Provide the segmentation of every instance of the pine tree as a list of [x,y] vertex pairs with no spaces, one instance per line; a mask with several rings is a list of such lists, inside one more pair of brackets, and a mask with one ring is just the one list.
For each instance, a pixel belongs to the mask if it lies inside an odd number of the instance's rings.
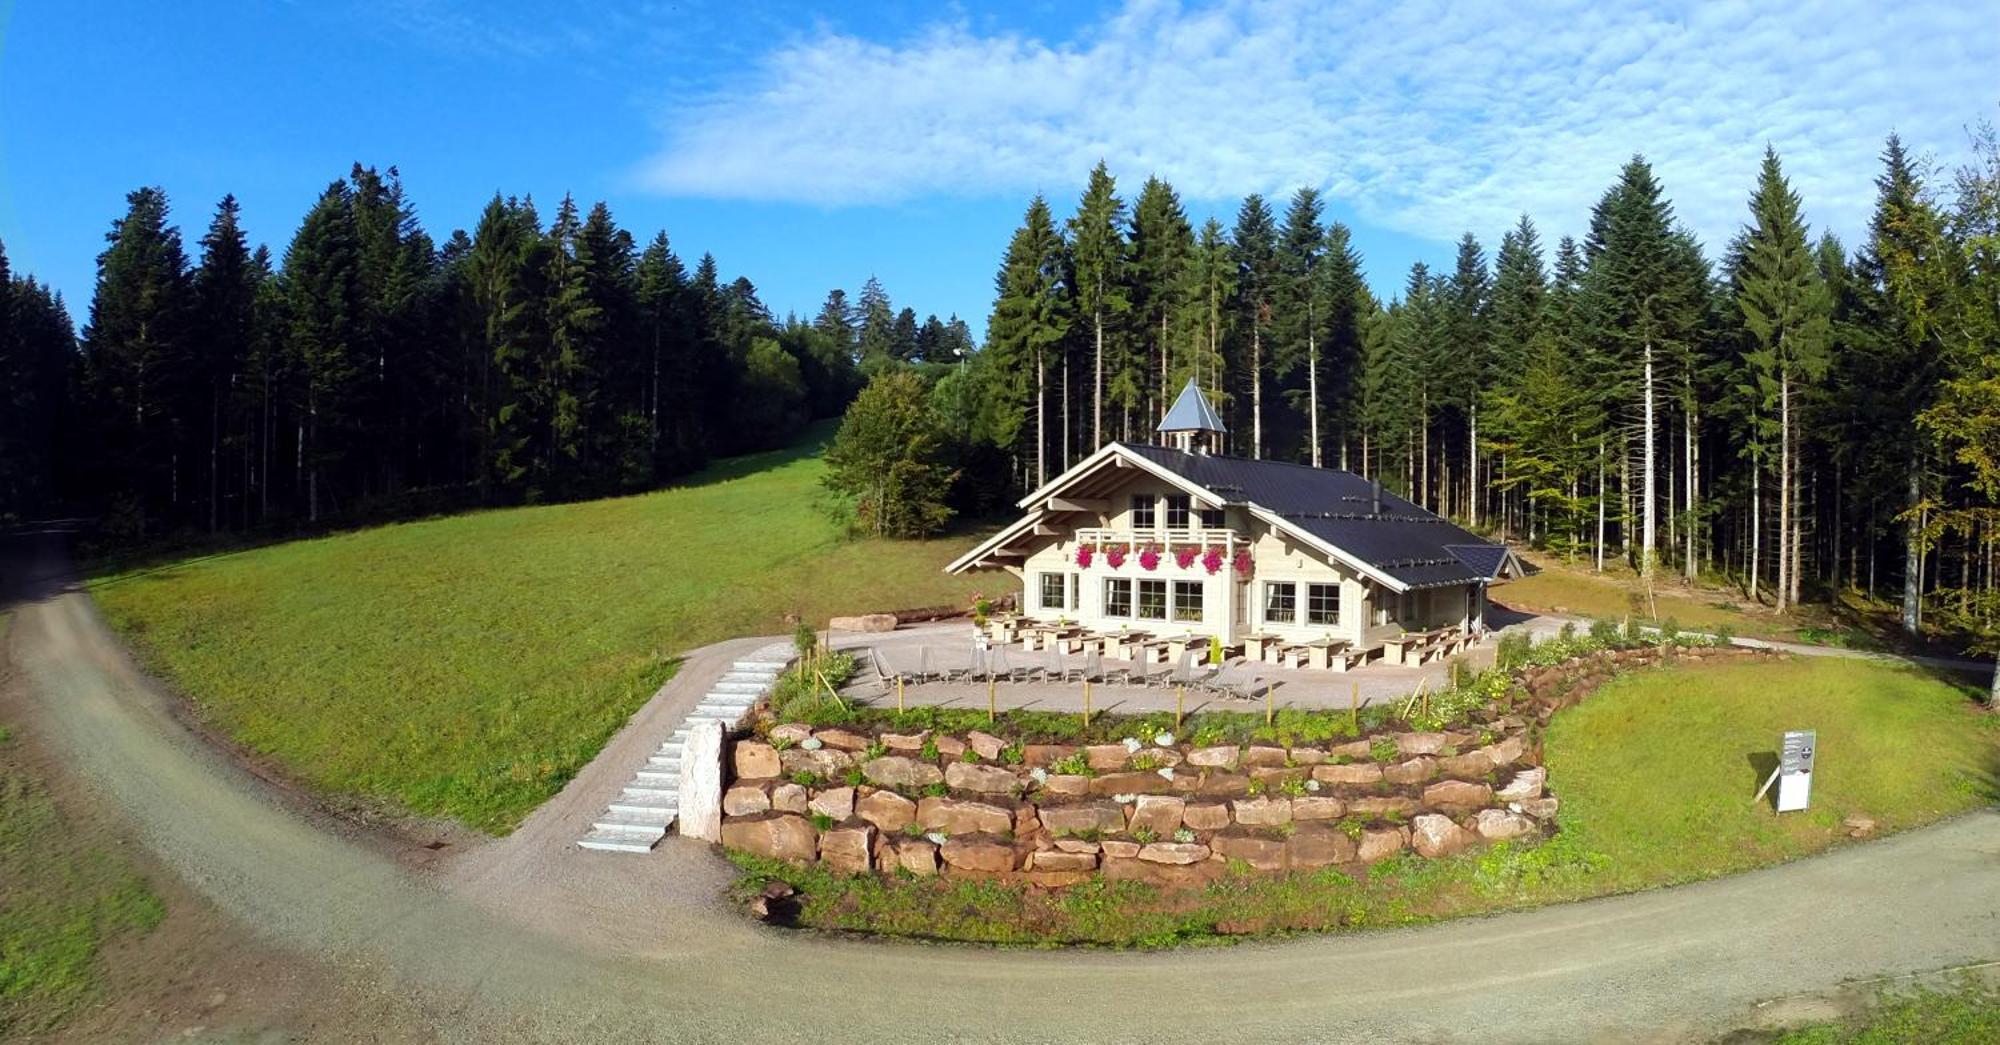
[[[1187,271],[1189,294],[1197,319],[1197,329],[1181,359],[1172,369],[1167,382],[1193,376],[1207,390],[1218,409],[1228,411],[1232,403],[1226,380],[1224,346],[1231,334],[1238,270],[1234,247],[1217,219],[1211,217],[1204,223]],[[1164,385],[1161,409],[1154,413],[1164,414]]]
[[894,324],[895,314],[888,295],[879,280],[871,275],[864,284],[855,308],[854,316],[858,331],[857,351],[863,370],[871,374],[879,372],[894,360]]
[[1488,313],[1491,284],[1482,247],[1472,233],[1466,232],[1459,243],[1455,267],[1446,287],[1446,336],[1456,365],[1452,368],[1456,379],[1450,387],[1450,405],[1462,413],[1466,432],[1466,479],[1465,518],[1470,525],[1479,525],[1479,409],[1482,392],[1491,382],[1492,361],[1488,344]]
[[323,480],[346,463],[348,449],[344,427],[352,421],[354,384],[367,361],[358,340],[363,331],[362,273],[350,191],[345,182],[335,181],[320,196],[287,249],[283,266],[288,324],[286,340],[301,378],[297,443],[297,469],[305,486],[303,497],[308,522],[319,522],[323,495],[330,493]]
[[654,475],[671,475],[691,470],[699,463],[701,442],[687,392],[685,373],[690,327],[687,311],[688,278],[684,267],[672,250],[665,231],[657,233],[640,256],[635,272],[637,321],[643,354],[646,386],[645,406]]
[[[1064,248],[1045,200],[1038,195],[1029,205],[1021,227],[1014,234],[996,280],[996,303],[988,325],[988,353],[995,356],[1000,379],[993,390],[1000,414],[991,427],[997,432],[1000,445],[1019,449],[1019,434],[1024,428],[1026,399],[1033,397],[1034,431],[1031,451],[1034,462],[1034,486],[1039,487],[1048,480],[1047,386],[1048,362],[1069,332],[1070,312],[1062,282]],[[1015,375],[1032,374],[1032,391]]]
[[1195,286],[1190,274],[1196,248],[1194,234],[1176,191],[1166,182],[1150,177],[1142,188],[1133,209],[1125,271],[1134,333],[1132,352],[1122,354],[1108,381],[1107,400],[1117,407],[1127,439],[1133,436],[1134,415],[1155,419],[1163,413],[1175,364],[1175,346],[1198,342],[1205,336],[1190,296]]
[[1247,390],[1251,405],[1251,457],[1262,458],[1264,449],[1264,388],[1267,382],[1264,338],[1271,321],[1274,294],[1279,281],[1277,232],[1270,209],[1261,195],[1251,194],[1240,206],[1232,239],[1237,265],[1236,286],[1237,296],[1236,309],[1249,339],[1247,358],[1243,358],[1242,385]]
[[853,356],[858,352],[856,327],[853,308],[849,305],[845,291],[835,287],[829,293],[814,321],[814,328],[832,339],[839,348]]
[[193,365],[208,400],[207,443],[208,528],[212,534],[221,528],[222,475],[221,450],[231,386],[250,356],[257,331],[257,294],[262,275],[253,267],[251,253],[239,222],[240,208],[234,196],[225,196],[201,242],[202,258],[192,277],[195,343]]
[[1111,325],[1129,308],[1124,269],[1127,246],[1121,228],[1125,218],[1125,205],[1116,193],[1116,183],[1101,159],[1092,171],[1074,217],[1069,221],[1069,284],[1073,291],[1078,318],[1088,325],[1092,342],[1093,393],[1091,438],[1093,450],[1104,443],[1103,420],[1106,391],[1106,338]]
[[531,203],[495,196],[488,204],[475,231],[467,264],[467,277],[481,327],[488,374],[481,463],[482,485],[489,477],[505,490],[518,492],[533,480],[539,433],[546,431],[547,404],[537,379],[547,331],[541,313],[545,301],[546,245]]
[[1357,376],[1362,365],[1363,332],[1379,306],[1370,292],[1363,276],[1360,257],[1352,244],[1351,231],[1344,225],[1335,221],[1327,230],[1320,284],[1325,314],[1324,329],[1325,343],[1320,352],[1324,385],[1320,393],[1326,407],[1338,415],[1339,467],[1348,468],[1349,443],[1355,431]]
[[[1320,277],[1326,242],[1320,219],[1324,207],[1316,190],[1306,186],[1296,191],[1289,204],[1280,241],[1278,284],[1273,295],[1278,307],[1278,348],[1274,354],[1281,383],[1292,406],[1306,416],[1304,439],[1307,459],[1316,468],[1322,464],[1321,346],[1326,314],[1326,289]],[[1304,395],[1299,397],[1296,382],[1290,375],[1304,371]]]

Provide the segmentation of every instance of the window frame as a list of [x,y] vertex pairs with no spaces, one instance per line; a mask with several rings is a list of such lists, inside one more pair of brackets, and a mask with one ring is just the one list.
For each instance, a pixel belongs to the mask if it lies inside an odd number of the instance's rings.
[[1158,513],[1157,508],[1158,497],[1154,494],[1133,494],[1130,499],[1130,507],[1131,529],[1136,530],[1152,530],[1157,528]]
[[[1170,587],[1170,600],[1169,615],[1175,623],[1201,623],[1205,618],[1205,586],[1202,581],[1173,580]],[[1194,616],[1188,616],[1184,611],[1184,595],[1191,591],[1195,610]]]
[[[1338,627],[1341,621],[1342,585],[1338,582],[1308,582],[1306,586],[1305,613],[1307,624],[1315,626]],[[1329,592],[1331,597],[1331,612],[1323,620],[1320,616],[1320,610],[1314,605],[1316,597]]]
[[1203,529],[1226,529],[1226,519],[1225,510],[1221,508],[1200,508],[1195,511]]
[[[1134,608],[1132,579],[1109,577],[1104,579],[1103,598],[1103,616],[1124,619],[1132,619]],[[1114,599],[1114,592],[1122,595],[1123,612],[1113,609],[1118,600]]]
[[[1134,619],[1163,622],[1170,619],[1170,591],[1166,579],[1149,579],[1141,578],[1136,581],[1134,605]],[[1147,612],[1149,586],[1157,591],[1158,605],[1158,615],[1152,615]]]
[[[1191,496],[1184,494],[1170,494],[1166,496],[1165,528],[1170,531],[1186,531],[1192,529],[1193,509]],[[1179,518],[1179,524],[1175,521],[1177,514]]]
[[[1038,574],[1040,578],[1037,594],[1038,609],[1045,610],[1066,611],[1072,608],[1069,596],[1069,574],[1059,571],[1045,571]],[[1056,598],[1052,604],[1050,598],[1052,579],[1055,583]]]
[[[1298,605],[1296,583],[1291,581],[1265,580],[1263,584],[1263,598],[1261,602],[1261,619],[1264,624],[1295,626],[1298,622]],[[1272,612],[1272,596],[1281,590],[1286,593],[1286,608],[1288,613],[1286,617],[1273,617]]]

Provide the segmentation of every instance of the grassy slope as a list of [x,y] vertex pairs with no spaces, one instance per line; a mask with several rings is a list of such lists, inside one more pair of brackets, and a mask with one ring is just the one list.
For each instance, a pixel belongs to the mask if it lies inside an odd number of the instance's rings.
[[87,998],[98,980],[98,954],[112,939],[130,932],[142,932],[157,924],[165,910],[132,867],[98,834],[66,819],[36,777],[12,756],[8,731],[0,726],[0,1039],[51,1028]]
[[1831,629],[1832,620],[1814,607],[1800,614],[1779,615],[1765,608],[1749,608],[1735,594],[1683,588],[1677,576],[1662,575],[1649,601],[1637,574],[1623,563],[1608,563],[1605,573],[1595,573],[1588,564],[1568,565],[1550,558],[1528,557],[1539,572],[1493,587],[1493,600],[1521,610],[1554,611],[1595,618],[1672,619],[1686,629],[1728,628],[1738,635],[1794,641],[1813,641],[1815,632],[1800,633],[1799,628]]
[[815,455],[793,449],[726,461],[675,489],[621,499],[498,511],[391,526],[96,578],[91,589],[109,619],[224,732],[318,788],[457,819],[482,830],[504,833],[565,783],[671,672],[672,655],[722,638],[783,632],[787,611],[821,622],[831,614],[962,602],[973,584],[939,572],[966,542],[846,542],[815,507],[823,467]]
[[[1215,936],[1378,926],[1530,906],[1672,884],[1796,858],[1843,841],[1842,817],[1865,813],[1889,831],[1926,823],[1995,800],[1995,763],[2000,760],[2000,719],[1973,711],[1965,692],[1910,670],[1871,662],[1796,658],[1650,670],[1616,679],[1581,705],[1558,714],[1545,741],[1551,788],[1564,800],[1559,836],[1536,847],[1503,844],[1451,860],[1391,859],[1358,880],[1330,871],[1276,878],[1242,877],[1191,894],[1165,895],[1132,883],[1096,883],[1052,894],[943,878],[909,882],[843,878],[748,860],[747,887],[770,875],[794,881],[807,896],[802,922],[818,927],[1012,944],[1086,943],[1144,947],[1211,941]],[[1761,778],[1751,755],[1771,754],[1787,728],[1815,728],[1820,745],[1811,811],[1782,816],[1749,800]]]

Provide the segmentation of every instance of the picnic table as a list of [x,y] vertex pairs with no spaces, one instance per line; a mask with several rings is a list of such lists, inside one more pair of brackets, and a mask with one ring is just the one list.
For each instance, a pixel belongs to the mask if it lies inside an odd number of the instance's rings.
[[1030,651],[1041,649],[1056,649],[1064,645],[1066,640],[1081,633],[1081,628],[1077,625],[1037,623],[1023,629],[1023,646]]
[[1209,641],[1209,636],[1193,633],[1166,636],[1162,641],[1165,647],[1167,662],[1177,663],[1185,652],[1192,647],[1199,646],[1205,648]]
[[1266,633],[1250,633],[1242,636],[1246,658],[1260,662],[1265,660],[1267,651],[1281,641],[1278,635]]
[[986,623],[988,636],[996,644],[1008,644],[1014,642],[1023,623],[1023,619],[1011,614],[996,614],[988,618]]
[[1306,652],[1307,666],[1317,670],[1329,670],[1333,652],[1347,645],[1346,641],[1329,637],[1324,637],[1306,642],[1304,648]]
[[1105,633],[1097,637],[1099,641],[1099,652],[1103,657],[1136,661],[1142,661],[1153,638],[1148,631],[1125,630],[1118,632]]

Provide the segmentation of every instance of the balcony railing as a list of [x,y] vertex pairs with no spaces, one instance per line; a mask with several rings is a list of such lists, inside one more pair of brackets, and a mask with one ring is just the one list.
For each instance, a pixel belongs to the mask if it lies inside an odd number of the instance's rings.
[[1097,545],[1125,545],[1135,553],[1149,543],[1159,545],[1163,551],[1182,546],[1197,546],[1204,549],[1219,547],[1225,556],[1232,556],[1247,543],[1245,536],[1237,530],[1220,528],[1156,529],[1148,530],[1087,527],[1075,530],[1078,543]]

